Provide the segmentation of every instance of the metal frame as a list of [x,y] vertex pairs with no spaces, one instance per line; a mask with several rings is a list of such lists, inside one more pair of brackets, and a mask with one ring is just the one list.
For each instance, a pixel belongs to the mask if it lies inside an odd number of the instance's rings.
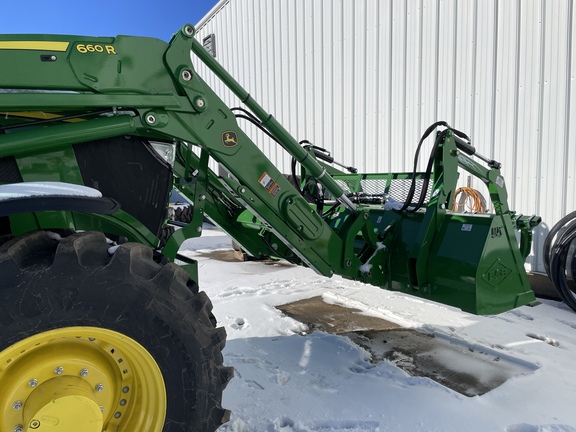
[[[0,65],[19,65],[0,68],[0,88],[19,90],[0,93],[0,107],[4,112],[45,111],[57,116],[53,122],[40,126],[15,120],[0,138],[0,156],[15,156],[24,181],[40,179],[82,183],[71,146],[77,142],[129,134],[176,144],[175,186],[195,204],[192,224],[174,233],[162,252],[173,261],[183,240],[202,234],[202,216],[207,215],[254,256],[276,256],[311,268],[325,276],[336,274],[451,304],[474,313],[495,313],[535,301],[522,264],[533,223],[518,222],[507,207],[505,183],[496,165],[485,168],[461,152],[470,150],[456,139],[451,129],[444,129],[437,138],[429,174],[433,192],[425,206],[416,212],[386,210],[379,204],[354,203],[338,182],[338,171],[317,160],[244,90],[195,39],[193,26],[186,25],[166,44],[158,40],[130,37],[104,38],[55,36],[46,38],[61,45],[60,51],[43,51],[32,36],[4,36],[1,41],[27,41],[30,49],[0,49]],[[239,127],[234,114],[196,72],[189,57],[192,50],[252,112],[263,128],[304,167],[305,174],[321,184],[338,202],[329,213],[320,216]],[[125,212],[107,216],[62,213],[36,213],[34,217],[10,218],[15,233],[54,225],[113,232],[156,247],[157,238]],[[496,212],[493,216],[450,213],[459,166],[487,183]],[[234,177],[220,178],[208,168],[210,157],[225,167]],[[513,232],[518,227],[524,234],[521,254]],[[470,251],[462,250],[462,243],[468,243]]]

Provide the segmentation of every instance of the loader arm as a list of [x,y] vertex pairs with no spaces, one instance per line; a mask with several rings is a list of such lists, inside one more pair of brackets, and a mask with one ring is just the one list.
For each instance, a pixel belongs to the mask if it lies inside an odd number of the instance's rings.
[[[496,215],[459,215],[449,212],[458,176],[457,169],[471,159],[460,153],[468,148],[447,128],[440,133],[428,172],[407,174],[403,179],[390,177],[379,192],[366,199],[361,185],[374,177],[366,174],[341,174],[301,145],[235,81],[195,39],[193,26],[185,25],[168,44],[158,40],[125,36],[106,38],[51,36],[13,36],[0,39],[0,105],[6,118],[0,137],[0,158],[15,158],[25,181],[41,179],[77,183],[86,182],[86,176],[72,161],[79,153],[78,142],[92,142],[125,135],[172,146],[174,185],[195,205],[192,223],[172,235],[162,252],[173,261],[184,239],[201,235],[203,215],[210,218],[255,256],[275,256],[308,267],[325,276],[339,275],[449,303],[475,313],[493,313],[534,301],[523,267],[523,259],[513,238],[513,220],[506,204],[496,206]],[[197,74],[189,53],[194,52],[251,111],[258,122],[301,165],[306,176],[319,185],[332,202],[332,211],[320,215],[239,127],[235,114]],[[419,211],[395,210],[384,210],[391,183],[424,181],[429,185],[428,197],[413,201]],[[35,214],[40,229],[51,224],[93,229],[106,220],[106,230],[127,236],[126,223],[113,216],[77,217]],[[471,236],[475,245],[462,261],[458,246],[461,236]],[[220,178],[210,168],[210,160],[223,165],[233,175]],[[500,176],[492,166],[485,178],[489,188]],[[66,161],[71,169],[55,171],[46,167]],[[487,235],[495,229],[507,239],[502,244]],[[11,223],[25,233],[27,225],[11,215]],[[42,176],[31,166],[45,166]],[[489,277],[490,272],[502,275],[497,281]],[[438,260],[445,264],[444,270],[438,270]],[[381,203],[375,203],[374,196],[382,197]],[[152,230],[141,239],[158,233]],[[493,190],[503,190],[503,182]],[[51,118],[39,121],[38,115]]]

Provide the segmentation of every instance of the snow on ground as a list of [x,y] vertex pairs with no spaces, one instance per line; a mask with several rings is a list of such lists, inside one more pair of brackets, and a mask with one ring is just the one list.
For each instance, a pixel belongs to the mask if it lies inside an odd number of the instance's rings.
[[[215,229],[205,229],[203,237],[186,241],[182,249],[199,261],[200,287],[211,297],[219,324],[227,329],[228,342],[224,351],[225,363],[235,368],[235,377],[224,392],[223,405],[232,411],[231,421],[220,428],[218,432],[328,432],[443,431],[576,432],[576,314],[563,304],[547,301],[534,308],[524,307],[495,316],[480,317],[464,313],[457,309],[335,277],[329,279],[316,275],[313,271],[284,263],[226,262],[210,259],[208,252],[219,249],[230,249],[230,239]],[[273,306],[319,295],[327,301],[353,307],[408,327],[447,337],[465,346],[484,347],[520,364],[533,366],[534,372],[512,378],[499,387],[481,396],[466,397],[427,378],[411,377],[388,361],[374,365],[369,362],[369,354],[345,338],[321,332],[308,333],[304,325],[284,315]]]

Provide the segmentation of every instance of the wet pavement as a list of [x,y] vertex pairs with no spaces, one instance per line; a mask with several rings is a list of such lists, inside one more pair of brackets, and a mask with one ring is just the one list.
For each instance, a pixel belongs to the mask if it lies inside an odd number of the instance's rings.
[[370,353],[370,362],[377,364],[383,361],[390,361],[411,376],[427,377],[457,392],[469,397],[483,394],[499,386],[512,377],[532,373],[539,366],[505,355],[489,348],[470,344],[464,341],[453,339],[446,335],[425,333],[412,329],[406,329],[396,324],[380,318],[363,315],[360,310],[333,304],[325,303],[320,296],[276,307],[285,314],[307,325],[310,332],[317,330],[348,337],[352,342]]

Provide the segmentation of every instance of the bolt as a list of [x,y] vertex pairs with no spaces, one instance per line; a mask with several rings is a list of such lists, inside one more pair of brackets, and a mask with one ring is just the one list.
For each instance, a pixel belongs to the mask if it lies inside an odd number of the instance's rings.
[[200,201],[202,201],[206,199],[206,196],[205,195],[201,195],[200,197]]
[[50,58],[51,61],[56,61],[57,59],[58,58],[54,55],[53,54]]
[[121,406],[125,406],[127,402],[126,399],[122,399],[121,401],[120,399],[120,404]]
[[192,74],[190,70],[184,69],[186,70],[183,70],[181,75],[183,80],[186,81],[190,81],[192,78]]
[[148,114],[146,118],[146,122],[151,125],[153,125],[156,121],[156,117],[152,114]]
[[192,26],[188,25],[187,24],[184,28],[184,31],[187,36],[193,36],[194,34],[194,28]]
[[40,421],[35,419],[31,421],[29,425],[31,429],[38,429],[41,425]]
[[102,406],[100,406],[100,410],[103,414],[104,410],[104,407]]
[[240,191],[241,193],[245,193],[246,191],[246,189],[245,188],[241,188]]
[[120,412],[116,412],[114,415],[115,418],[117,419],[121,417],[121,413]]
[[64,370],[63,367],[59,366],[54,369],[54,373],[57,375],[62,375]]
[[30,379],[28,383],[29,387],[34,388],[36,387],[38,383],[37,379]]
[[199,108],[203,108],[205,105],[205,100],[203,98],[199,98],[196,100],[196,104]]
[[14,428],[14,432],[23,432],[23,426],[21,425],[16,425]]
[[80,376],[84,377],[88,376],[89,371],[86,369],[82,369],[80,372]]
[[202,231],[202,227],[198,227],[197,226],[196,231],[200,233]]
[[96,392],[101,392],[105,389],[104,388],[103,384],[97,384],[95,387]]
[[14,402],[13,405],[13,409],[16,410],[20,410],[22,407],[22,402],[18,400],[19,401]]
[[127,393],[129,392],[129,388],[130,387],[127,386],[123,387],[122,391],[123,393]]

